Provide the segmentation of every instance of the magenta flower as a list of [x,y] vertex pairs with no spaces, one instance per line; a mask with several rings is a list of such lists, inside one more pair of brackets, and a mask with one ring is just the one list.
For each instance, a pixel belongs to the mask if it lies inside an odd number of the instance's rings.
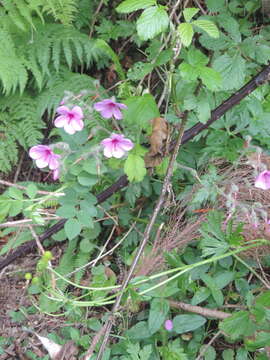
[[53,180],[57,180],[59,178],[60,172],[60,168],[59,167],[53,170],[53,175],[52,173]]
[[66,132],[71,135],[75,133],[76,131],[80,131],[83,129],[84,125],[83,120],[82,122],[83,114],[82,109],[78,106],[74,106],[71,110],[66,106],[61,106],[56,109],[56,112],[61,115],[59,116],[55,119],[54,124],[56,127],[61,128],[63,127]]
[[39,168],[45,168],[47,165],[50,169],[55,171],[58,167],[59,169],[59,161],[60,155],[56,154],[51,150],[49,146],[43,145],[38,145],[30,148],[29,152],[29,156],[36,161],[36,166]]
[[266,171],[261,172],[257,177],[255,181],[255,187],[265,190],[266,190],[270,189],[270,171],[264,170]]
[[105,99],[100,102],[95,103],[94,105],[94,109],[99,112],[101,113],[101,115],[105,118],[109,118],[113,117],[118,120],[122,119],[122,114],[120,110],[121,109],[127,109],[127,106],[124,104],[115,102],[110,99]]
[[164,324],[165,329],[168,331],[172,331],[173,327],[173,322],[170,320],[166,320]]
[[104,148],[104,156],[111,158],[111,157],[120,158],[126,153],[124,152],[131,150],[134,146],[134,145],[130,139],[124,138],[124,135],[112,133],[110,137],[105,139],[101,141],[101,144]]

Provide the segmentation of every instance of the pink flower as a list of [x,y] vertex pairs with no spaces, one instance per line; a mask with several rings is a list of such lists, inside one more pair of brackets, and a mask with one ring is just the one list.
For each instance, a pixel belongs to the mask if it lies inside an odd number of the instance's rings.
[[266,190],[270,189],[270,171],[264,170],[266,171],[261,172],[257,177],[255,181],[255,187],[265,190]]
[[36,161],[36,166],[39,168],[45,168],[47,165],[50,169],[55,171],[58,167],[59,169],[59,161],[60,155],[53,153],[49,146],[43,145],[38,145],[30,148],[29,152],[29,156]]
[[108,118],[115,117],[115,119],[119,120],[122,119],[122,114],[120,110],[121,109],[127,109],[127,106],[124,104],[115,102],[110,99],[105,99],[100,102],[95,103],[94,105],[94,109],[97,111],[99,111],[104,118]]
[[74,106],[71,110],[66,106],[61,106],[56,109],[56,112],[61,115],[54,120],[54,125],[59,128],[63,127],[65,131],[69,134],[73,135],[76,131],[80,131],[83,129],[84,125],[83,120],[82,122],[83,114],[82,109],[78,106]]
[[104,156],[111,158],[111,157],[120,158],[124,155],[126,151],[128,151],[132,149],[134,145],[130,139],[124,138],[124,135],[112,133],[110,137],[105,139],[101,141],[101,144],[104,148]]
[[164,324],[165,329],[168,331],[172,331],[173,327],[173,322],[170,320],[166,320]]
[[59,167],[53,170],[53,175],[52,173],[53,180],[57,180],[59,178],[60,172],[60,168]]

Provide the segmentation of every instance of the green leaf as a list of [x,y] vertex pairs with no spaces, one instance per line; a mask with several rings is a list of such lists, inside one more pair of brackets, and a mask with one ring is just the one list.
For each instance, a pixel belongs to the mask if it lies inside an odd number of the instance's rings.
[[192,22],[192,24],[198,27],[206,32],[210,37],[214,38],[218,38],[219,36],[219,31],[217,27],[212,21],[206,20],[196,20]]
[[222,77],[221,77],[220,73],[213,69],[208,67],[201,67],[200,70],[200,77],[204,85],[209,89],[213,91],[217,90],[221,85],[222,81]]
[[21,211],[23,207],[23,202],[19,200],[15,200],[17,201],[13,201],[12,200],[11,205],[9,209],[9,216],[14,216],[18,215]]
[[126,335],[131,339],[134,341],[135,340],[139,340],[149,338],[151,335],[151,333],[149,332],[147,323],[145,321],[141,321],[136,324],[128,330],[127,329]]
[[62,217],[65,218],[71,218],[75,216],[77,212],[77,209],[72,205],[64,205],[60,207],[59,207],[56,212],[57,215]]
[[231,349],[227,349],[223,351],[222,354],[223,360],[234,360],[234,351]]
[[166,30],[169,24],[169,18],[167,12],[160,6],[155,6],[145,9],[137,21],[137,30],[139,37],[143,40],[148,40],[153,38],[161,32]]
[[201,286],[195,293],[191,301],[191,305],[197,305],[206,300],[211,294],[210,290],[208,288]]
[[200,94],[197,99],[197,106],[196,110],[198,118],[200,122],[205,123],[210,119],[211,113],[211,109],[207,99],[204,94]]
[[181,40],[184,46],[188,46],[191,44],[194,32],[193,29],[192,25],[189,23],[183,23],[178,26],[178,30],[180,35]]
[[90,239],[83,239],[80,243],[80,250],[84,253],[88,253],[92,252],[95,247],[95,245],[88,240]]
[[245,343],[246,347],[249,351],[254,351],[258,349],[270,346],[270,342],[269,331],[268,332],[264,331],[259,331],[261,332],[256,332],[255,337],[255,339],[251,338],[252,339],[245,339]]
[[244,59],[238,54],[232,57],[228,53],[215,59],[213,63],[213,67],[216,71],[220,73],[222,77],[222,88],[225,90],[239,89],[243,84],[245,79],[246,73],[246,63]]
[[76,216],[78,220],[81,224],[82,225],[87,228],[94,228],[94,223],[92,217],[91,217],[85,212],[81,210],[79,211],[78,211]]
[[80,234],[82,228],[81,225],[77,219],[72,218],[67,220],[64,226],[65,232],[69,240],[71,240],[75,238],[76,236]]
[[224,301],[224,298],[222,293],[219,289],[217,284],[215,280],[207,274],[202,274],[201,277],[202,280],[207,286],[211,291],[211,293],[214,299],[218,306],[222,306]]
[[162,325],[166,319],[167,313],[168,315],[169,307],[168,302],[162,298],[156,298],[151,301],[148,323],[149,332],[152,334],[159,330]]
[[91,217],[95,217],[97,214],[97,210],[95,206],[90,202],[86,200],[84,200],[80,202],[80,208],[83,212],[87,213],[87,215]]
[[190,21],[199,11],[199,9],[195,8],[186,8],[183,12],[184,18],[186,22],[190,22]]
[[176,333],[181,334],[186,332],[193,331],[202,326],[205,324],[206,320],[205,318],[199,315],[177,315],[173,320],[173,329]]
[[8,189],[8,193],[11,198],[18,200],[22,200],[23,198],[23,194],[21,190],[15,187],[11,187]]
[[77,178],[80,185],[85,186],[91,186],[95,185],[98,181],[98,177],[93,175],[91,175],[86,172],[82,172]]
[[36,195],[38,190],[35,184],[29,184],[26,189],[26,193],[28,197],[32,199],[35,198]]
[[226,10],[225,0],[206,0],[206,4],[209,11],[212,12],[218,12]]
[[200,73],[199,69],[191,65],[184,62],[182,62],[179,66],[180,73],[183,78],[184,79],[188,81],[193,81],[197,79],[199,77]]
[[209,60],[209,58],[199,50],[191,48],[191,49],[188,50],[187,59],[189,64],[195,67],[202,67],[208,64]]
[[120,13],[128,13],[149,7],[156,4],[156,0],[125,0],[116,7],[116,11]]
[[156,104],[155,100],[153,96],[149,94],[146,94],[142,96],[134,96],[127,99],[125,103],[128,107],[128,109],[124,111],[124,122],[127,122],[131,126],[142,128],[145,130],[150,130],[151,126],[149,121],[154,118],[159,116],[159,110]]
[[231,338],[234,340],[238,339],[241,336],[248,336],[252,335],[256,328],[255,324],[251,321],[250,316],[248,311],[240,311],[225,319],[219,324],[219,328],[223,331]]
[[133,181],[138,182],[142,181],[147,172],[145,166],[144,159],[141,157],[135,154],[130,153],[127,158],[124,165],[124,171],[127,176],[128,176],[128,180],[131,182]]

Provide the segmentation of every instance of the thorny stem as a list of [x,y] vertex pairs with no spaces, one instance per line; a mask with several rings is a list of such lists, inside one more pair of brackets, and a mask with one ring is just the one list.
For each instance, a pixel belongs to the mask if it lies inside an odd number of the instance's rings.
[[96,360],[101,360],[108,340],[113,323],[114,314],[119,311],[120,305],[124,291],[128,285],[129,282],[133,274],[139,260],[148,241],[153,227],[155,223],[157,217],[165,200],[168,189],[173,172],[174,165],[181,143],[187,118],[187,113],[185,117],[182,121],[177,140],[173,153],[171,157],[160,195],[149,222],[144,232],[144,236],[134,259],[127,275],[121,287],[120,293],[117,297],[112,310],[112,315],[108,319],[105,325],[105,332],[103,341],[100,347],[98,355]]

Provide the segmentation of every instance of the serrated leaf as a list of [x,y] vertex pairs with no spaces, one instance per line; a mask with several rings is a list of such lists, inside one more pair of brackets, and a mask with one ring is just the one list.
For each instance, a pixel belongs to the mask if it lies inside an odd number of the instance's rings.
[[125,0],[116,7],[116,11],[120,13],[128,13],[149,7],[156,4],[156,0]]
[[207,67],[201,67],[200,70],[200,77],[204,85],[209,89],[213,91],[217,90],[221,85],[222,79],[221,75],[215,70],[211,68]]
[[232,57],[228,53],[215,59],[213,63],[213,68],[221,74],[223,80],[222,83],[222,88],[225,90],[229,90],[236,89],[240,88],[243,84],[245,79],[246,73],[246,63],[244,59],[238,54]]
[[8,191],[9,196],[14,199],[18,200],[22,200],[23,198],[23,194],[21,190],[15,187],[10,187]]
[[33,199],[37,193],[38,190],[35,184],[29,184],[26,189],[26,193],[29,198]]
[[219,12],[223,10],[226,10],[225,0],[206,0],[206,4],[209,11],[214,12]]
[[251,321],[250,317],[249,312],[245,311],[240,311],[236,313],[224,320],[219,324],[219,328],[223,331],[231,338],[235,340],[241,336],[243,335],[247,336],[252,335],[252,334],[255,329],[255,324]]
[[153,38],[161,32],[166,30],[169,24],[169,18],[167,12],[161,7],[156,6],[152,6],[152,7],[145,9],[137,21],[137,30],[139,37],[143,40],[148,40]]
[[159,110],[156,104],[155,100],[153,96],[149,94],[146,94],[142,96],[134,96],[127,99],[125,103],[128,107],[128,109],[124,111],[124,121],[131,125],[137,125],[145,130],[150,130],[151,126],[149,121],[154,118],[159,116]]
[[199,76],[200,74],[199,70],[191,65],[184,62],[182,62],[179,66],[180,73],[183,78],[184,79],[188,81],[192,81],[196,80]]
[[217,27],[212,21],[206,20],[196,20],[192,22],[192,24],[198,27],[206,32],[210,37],[214,38],[218,38],[219,36],[219,31]]
[[64,226],[65,232],[69,240],[71,240],[75,238],[76,236],[80,234],[82,228],[81,225],[77,219],[72,218],[67,220]]
[[167,313],[168,315],[169,307],[168,302],[162,298],[154,298],[151,303],[149,316],[148,320],[148,324],[149,332],[152,334],[159,330],[162,325],[166,319]]
[[186,8],[183,12],[184,18],[186,22],[190,22],[190,21],[199,11],[199,9],[195,8]]
[[180,35],[181,40],[184,46],[188,46],[191,44],[194,32],[193,29],[192,25],[189,23],[183,23],[178,26],[178,30]]
[[191,331],[195,330],[200,327],[203,326],[206,321],[207,320],[203,317],[199,315],[177,315],[173,320],[173,329],[176,333],[180,334]]
[[142,181],[147,172],[145,166],[144,159],[141,157],[135,154],[129,154],[128,157],[125,162],[124,167],[124,171],[127,176],[129,181],[139,182]]

